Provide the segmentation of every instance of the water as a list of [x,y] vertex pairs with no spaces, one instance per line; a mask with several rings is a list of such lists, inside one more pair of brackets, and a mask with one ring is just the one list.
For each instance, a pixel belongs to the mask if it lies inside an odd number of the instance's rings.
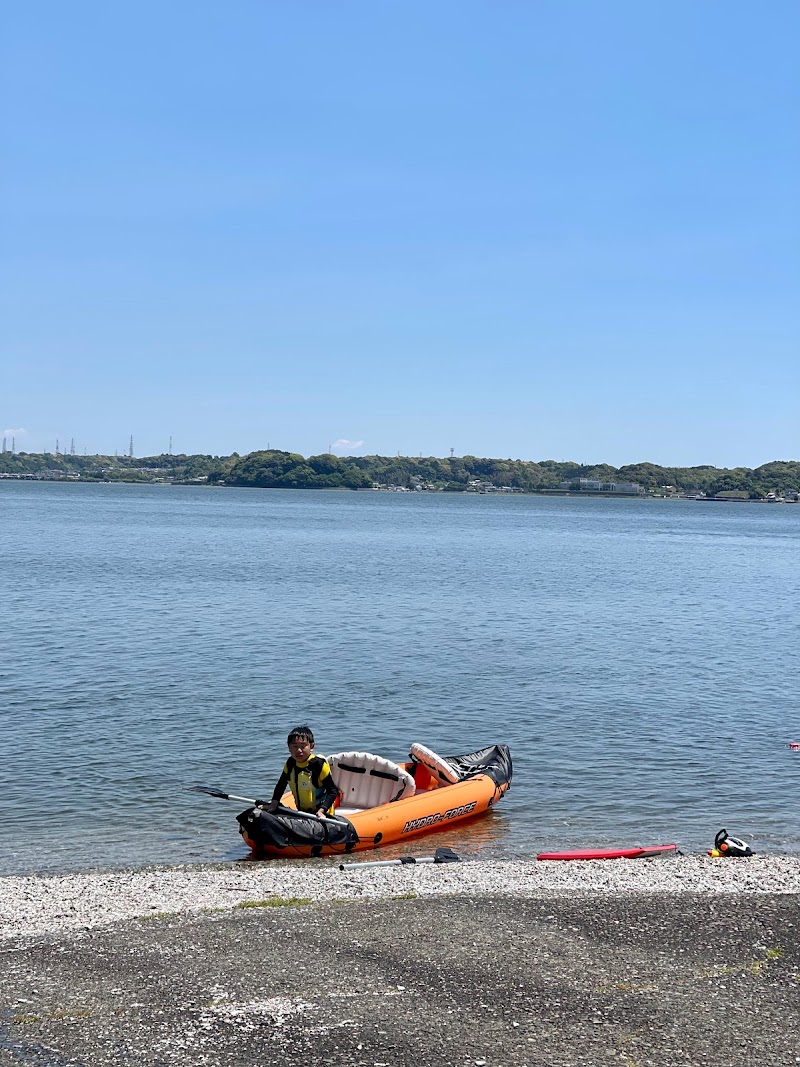
[[[704,851],[722,826],[762,851],[800,852],[800,758],[786,744],[800,737],[797,663],[800,586],[800,506],[730,505],[654,500],[282,491],[0,482],[3,649],[0,659],[0,874],[244,858],[234,817],[241,807],[188,792],[198,782],[250,797],[269,794],[285,757],[285,733],[295,722],[310,721],[322,753],[358,747],[401,760],[414,740],[447,754],[505,740],[515,759],[515,784],[496,812],[469,827],[433,840],[488,858],[530,855],[545,848],[675,841],[685,851]],[[431,851],[425,838],[405,850]]]

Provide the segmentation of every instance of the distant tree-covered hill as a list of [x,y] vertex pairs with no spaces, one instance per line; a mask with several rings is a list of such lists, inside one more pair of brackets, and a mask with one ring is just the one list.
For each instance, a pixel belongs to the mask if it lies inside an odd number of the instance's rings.
[[442,458],[395,456],[338,457],[330,454],[305,457],[299,454],[272,449],[241,456],[165,455],[144,458],[0,452],[0,474],[28,477],[78,477],[82,480],[150,482],[158,479],[182,484],[202,483],[271,488],[363,489],[378,484],[462,492],[473,480],[530,492],[557,488],[561,481],[577,478],[638,482],[646,491],[661,492],[667,486],[682,492],[715,494],[726,493],[753,497],[800,492],[800,461],[774,461],[755,468],[722,469],[707,465],[685,468],[666,467],[647,462],[615,467],[605,464],[589,465],[553,460],[531,461],[468,456]]
[[166,455],[138,458],[134,457],[93,455],[86,456],[50,453],[43,454],[7,451],[0,454],[0,474],[40,477],[51,477],[79,475],[81,480],[102,481],[150,482],[158,478],[171,481],[186,482],[205,480],[213,475],[219,480],[239,459],[237,454],[227,457],[213,457],[209,455]]
[[576,478],[638,482],[647,491],[662,491],[666,486],[685,492],[704,492],[708,495],[734,491],[757,497],[770,493],[800,493],[800,461],[771,462],[753,470],[747,468],[719,469],[708,465],[688,468],[669,468],[650,463],[639,463],[616,468],[605,464],[589,466],[567,461],[544,460],[539,462],[469,456],[446,458],[385,457],[375,456],[339,458],[329,455],[306,458],[296,454],[271,450],[252,453],[234,463],[223,477],[227,484],[272,487],[335,487],[362,488],[374,484],[412,487],[418,484],[451,491],[463,491],[471,480],[490,482],[497,486],[532,491],[557,488],[561,481]]

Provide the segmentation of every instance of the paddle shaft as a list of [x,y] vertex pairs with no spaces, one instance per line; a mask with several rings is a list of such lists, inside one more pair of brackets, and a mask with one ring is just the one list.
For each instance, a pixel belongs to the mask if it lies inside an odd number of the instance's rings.
[[[208,789],[201,787],[196,787],[197,790],[213,797],[245,803],[254,807],[261,803],[255,799],[227,793],[217,790]],[[284,814],[289,814],[296,815],[302,818],[313,819],[322,822],[334,823],[340,825],[338,820],[324,817],[320,818],[314,814],[300,811],[283,805],[279,805],[279,811]]]

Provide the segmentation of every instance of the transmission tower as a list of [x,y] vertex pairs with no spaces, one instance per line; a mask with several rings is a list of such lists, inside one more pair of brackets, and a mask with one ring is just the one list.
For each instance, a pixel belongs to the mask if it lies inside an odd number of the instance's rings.
[[72,438],[71,441],[70,451],[71,455],[75,455],[76,453],[74,438]]
[[133,438],[132,434],[130,438],[129,451],[129,457],[132,458],[134,454],[133,447]]

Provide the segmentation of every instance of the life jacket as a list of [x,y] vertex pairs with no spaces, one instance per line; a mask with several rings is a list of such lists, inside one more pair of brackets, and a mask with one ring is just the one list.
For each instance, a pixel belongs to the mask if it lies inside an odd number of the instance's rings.
[[326,760],[319,755],[311,755],[306,765],[299,765],[291,756],[287,762],[284,769],[297,809],[306,812],[317,812],[321,807],[330,813],[335,797],[335,790],[332,790],[332,782],[330,768]]

